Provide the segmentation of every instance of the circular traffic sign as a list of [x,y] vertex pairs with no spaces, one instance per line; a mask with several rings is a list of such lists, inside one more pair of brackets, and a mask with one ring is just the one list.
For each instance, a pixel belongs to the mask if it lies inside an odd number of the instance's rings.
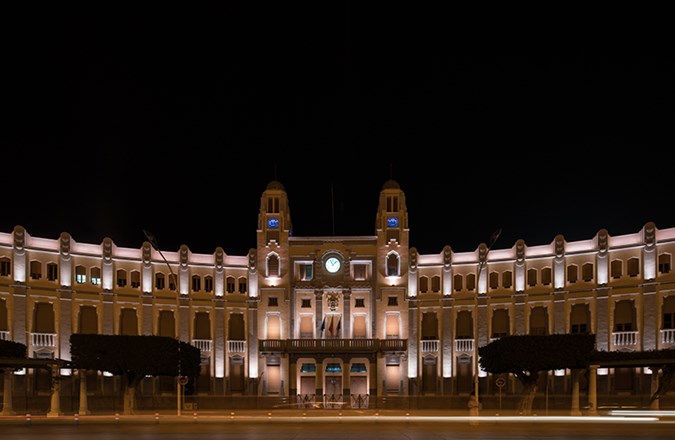
[[504,387],[506,383],[506,380],[502,377],[500,377],[495,380],[496,387],[497,386],[500,388]]
[[186,385],[188,382],[188,377],[184,376],[180,376],[178,380],[181,385]]

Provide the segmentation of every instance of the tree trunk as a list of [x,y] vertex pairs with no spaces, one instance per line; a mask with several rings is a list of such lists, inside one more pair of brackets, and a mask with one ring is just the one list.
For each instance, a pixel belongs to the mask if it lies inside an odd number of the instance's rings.
[[142,377],[127,377],[127,384],[124,390],[124,411],[123,409],[125,415],[131,415],[136,413],[136,393],[137,387],[140,383]]
[[524,374],[516,374],[523,386],[523,393],[519,405],[519,414],[524,415],[531,415],[532,411],[533,402],[536,395],[538,378],[539,378],[539,372],[528,375]]

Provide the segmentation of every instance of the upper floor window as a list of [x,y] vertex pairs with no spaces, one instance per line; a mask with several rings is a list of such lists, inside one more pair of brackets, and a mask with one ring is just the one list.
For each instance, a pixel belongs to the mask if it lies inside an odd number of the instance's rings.
[[592,263],[585,263],[582,267],[582,280],[585,282],[591,282],[593,279],[594,267]]
[[489,287],[492,289],[497,289],[499,286],[499,274],[496,272],[491,272],[489,275]]
[[666,298],[665,297],[662,307],[663,312],[662,329],[667,330],[671,329],[675,329],[675,296],[670,296]]
[[659,272],[663,274],[670,273],[671,269],[671,256],[672,255],[663,253],[659,255],[658,260],[658,268]]
[[533,268],[532,268],[527,271],[527,281],[529,286],[532,287],[537,285],[537,270]]
[[131,271],[131,287],[134,288],[139,288],[140,286],[140,273],[141,272],[133,270],[135,271]]
[[398,297],[396,296],[389,296],[387,305],[390,306],[398,306]]
[[578,279],[578,266],[573,264],[567,267],[567,279],[568,283],[576,283]]
[[278,305],[278,299],[279,298],[270,296],[269,298],[268,296],[268,306],[271,307],[277,307]]
[[622,260],[613,260],[611,263],[611,274],[612,278],[617,279],[622,277]]
[[38,280],[41,278],[42,274],[42,263],[38,261],[34,260],[30,262],[30,275],[31,279]]
[[546,267],[542,269],[541,274],[541,280],[542,284],[547,286],[551,284],[552,280],[552,270],[550,267]]
[[398,254],[392,252],[387,256],[386,261],[386,270],[387,276],[399,276],[400,273],[399,268],[399,258]]
[[204,288],[205,292],[209,293],[213,291],[213,277],[209,275],[208,275],[204,277]]
[[460,292],[463,288],[463,276],[460,274],[455,274],[453,278],[453,282],[455,291]]
[[198,275],[193,275],[192,278],[192,291],[195,292],[199,292],[201,289],[201,277]]
[[122,269],[118,269],[120,270],[117,270],[117,286],[120,287],[125,287],[127,283],[127,274],[126,270]]
[[239,293],[241,294],[245,294],[247,291],[247,278],[245,277],[239,277],[238,282]]
[[58,278],[58,265],[55,263],[51,262],[47,264],[47,279],[50,281],[56,281]]
[[512,287],[512,280],[513,276],[511,271],[506,271],[502,273],[502,287],[508,289]]
[[311,263],[300,263],[298,267],[299,271],[299,279],[302,281],[311,281],[313,278],[313,264]]
[[86,269],[84,266],[76,266],[75,271],[76,281],[78,284],[82,284],[86,283],[87,280]]
[[280,273],[280,266],[279,259],[278,255],[274,254],[270,254],[267,258],[267,277],[278,277]]
[[636,277],[638,276],[640,272],[639,268],[640,264],[640,262],[638,258],[630,258],[627,262],[627,272],[628,276],[632,277]]
[[91,284],[94,285],[101,285],[101,269],[98,267],[93,267],[90,272],[91,276]]
[[386,206],[387,212],[398,212],[399,210],[399,200],[398,196],[392,195],[386,197]]
[[433,276],[431,279],[431,286],[432,292],[436,293],[440,292],[441,288],[440,276]]
[[231,276],[228,276],[226,280],[226,287],[227,293],[231,293],[230,294],[235,292],[235,278]]
[[169,290],[171,290],[173,291],[177,290],[177,286],[175,274],[171,274],[168,276],[169,284]]
[[311,298],[302,298],[301,303],[301,308],[311,308]]
[[367,264],[358,263],[353,265],[354,275],[354,280],[359,281],[365,281],[367,278]]
[[0,259],[0,276],[9,276],[11,273],[11,262],[9,258],[3,257],[1,258]]
[[280,204],[279,197],[268,197],[267,203],[268,201],[267,212],[270,213],[279,213],[279,208]]
[[155,276],[155,288],[158,290],[163,290],[165,287],[165,275],[162,273],[156,273]]
[[429,289],[428,277],[424,276],[420,276],[419,281],[419,291],[422,292],[427,292]]
[[355,308],[364,308],[365,306],[365,299],[363,298],[355,298]]
[[471,291],[475,290],[476,286],[476,275],[473,273],[471,273],[466,276],[466,286],[467,290]]

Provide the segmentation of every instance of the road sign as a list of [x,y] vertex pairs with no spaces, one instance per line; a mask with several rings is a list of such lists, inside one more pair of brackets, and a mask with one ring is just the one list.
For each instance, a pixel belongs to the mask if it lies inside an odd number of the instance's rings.
[[500,377],[495,380],[495,385],[500,388],[502,388],[505,386],[506,382],[506,380],[502,377]]
[[178,380],[181,385],[186,385],[188,382],[188,377],[184,376],[180,376]]

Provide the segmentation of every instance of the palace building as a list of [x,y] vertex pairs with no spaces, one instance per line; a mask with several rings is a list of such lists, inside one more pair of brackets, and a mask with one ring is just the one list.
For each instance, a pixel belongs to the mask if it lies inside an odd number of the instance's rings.
[[[0,338],[27,344],[29,357],[70,360],[69,336],[76,333],[176,336],[202,350],[202,371],[194,392],[199,395],[230,395],[285,396],[307,402],[339,402],[359,408],[374,396],[468,396],[477,373],[482,394],[493,394],[504,385],[477,367],[477,348],[503,336],[513,334],[594,333],[598,350],[636,351],[675,347],[675,275],[671,267],[675,248],[675,228],[659,230],[652,222],[633,234],[611,237],[605,229],[584,241],[568,242],[559,234],[548,245],[528,246],[520,239],[509,248],[491,249],[483,243],[473,252],[458,253],[441,244],[439,254],[419,254],[410,240],[405,192],[391,179],[380,190],[373,235],[296,237],[292,233],[288,196],[282,183],[273,180],[262,193],[257,228],[257,242],[247,255],[232,256],[219,246],[212,254],[193,254],[185,244],[176,252],[156,249],[147,241],[139,249],[117,247],[111,237],[98,244],[79,243],[65,231],[58,239],[33,237],[21,225],[0,235]],[[605,393],[638,393],[649,388],[648,368],[599,368],[599,385]],[[44,384],[37,370],[17,371],[15,380],[25,380],[26,393],[40,393]],[[175,381],[159,378],[144,385],[146,393],[175,392]],[[109,377],[100,372],[88,377],[89,389],[102,392]],[[566,387],[569,371],[555,371],[550,378]]]

